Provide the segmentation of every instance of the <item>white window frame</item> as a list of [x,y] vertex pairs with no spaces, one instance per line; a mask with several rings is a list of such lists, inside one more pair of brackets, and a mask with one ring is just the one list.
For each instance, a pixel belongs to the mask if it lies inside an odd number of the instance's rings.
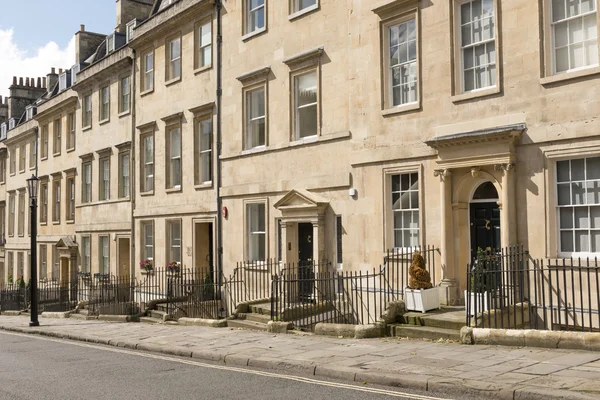
[[54,180],[53,183],[53,223],[60,223],[61,219],[61,180]]
[[131,79],[129,75],[122,77],[119,81],[119,113],[122,114],[130,112],[131,96]]
[[[457,2],[455,23],[456,23],[457,45],[459,65],[458,81],[460,82],[460,94],[469,94],[492,89],[498,87],[499,83],[499,72],[501,64],[499,56],[500,52],[500,47],[498,41],[498,31],[497,4],[498,0],[462,0]],[[463,4],[472,3],[476,1],[491,1],[492,3],[493,16],[491,17],[494,24],[493,33],[494,37],[490,39],[483,39],[477,42],[473,42],[464,46],[462,44],[462,29],[463,25],[461,9]],[[465,81],[464,50],[468,48],[475,48],[484,44],[486,50],[489,43],[494,43],[494,49],[495,59],[493,63],[489,62],[483,66],[488,67],[494,64],[495,68],[494,78],[496,83],[476,88],[475,84],[473,89],[467,91],[465,88]],[[474,71],[473,75],[474,83],[476,82],[475,71],[477,67],[473,64],[472,70]],[[474,24],[474,20],[472,18],[468,24]],[[475,61],[475,50],[473,50],[473,56]],[[476,21],[482,21],[480,19]]]
[[[142,86],[143,90],[142,93],[151,92],[154,88],[154,72],[155,66],[154,53],[153,49],[143,53],[142,57],[143,69],[142,80],[143,84]],[[151,63],[151,68],[148,67]]]
[[[167,247],[168,254],[167,263],[175,262],[179,262],[181,265],[183,253],[181,252],[183,248],[182,243],[182,228],[180,219],[176,219],[172,220],[166,220],[167,225],[166,228],[168,249]],[[174,229],[177,225],[179,227],[178,231],[179,241],[178,245],[174,240]],[[174,249],[178,249],[179,255],[179,261],[174,255]]]
[[66,183],[67,181],[67,221],[71,222],[75,220],[75,177],[74,176],[67,178]]
[[106,275],[110,274],[110,235],[98,235],[99,245],[98,251],[99,265],[99,273]]
[[[195,159],[195,185],[207,185],[212,183],[213,171],[213,157],[212,153],[213,131],[212,114],[208,114],[196,118],[195,121],[196,128],[195,151],[196,156]],[[202,140],[204,136],[208,136],[207,140]],[[206,172],[209,176],[204,176]],[[204,129],[208,127],[208,131]]]
[[[154,191],[154,185],[155,181],[154,178],[155,174],[154,159],[154,132],[143,134],[140,138],[142,153],[140,158],[141,164],[141,180],[140,184],[142,193],[149,193]],[[148,152],[148,144],[151,144],[151,160],[150,158]]]
[[[267,143],[267,114],[268,110],[267,103],[267,87],[266,83],[261,83],[261,84],[244,90],[244,130],[245,134],[244,141],[244,149],[246,150],[265,147]],[[257,115],[253,117],[252,99],[252,95],[262,91],[263,95],[263,107],[264,111],[262,115]],[[263,121],[264,131],[262,143],[260,140],[259,132],[254,132],[254,122]]]
[[[154,225],[153,221],[144,221],[141,223],[142,229],[142,238],[143,242],[142,249],[142,261],[149,260],[154,260]],[[150,235],[147,234],[150,233]],[[150,242],[147,241],[150,240]]]
[[9,169],[10,167],[9,173],[11,176],[16,174],[16,157],[17,159],[16,152],[16,147],[13,147],[9,149]]
[[67,79],[67,72],[63,72],[65,73],[60,74],[59,79],[59,92],[61,92],[67,89],[68,84]]
[[91,160],[82,163],[82,203],[88,203],[92,202],[92,182],[93,178],[92,171],[92,161]]
[[[411,192],[416,193],[419,208],[398,209],[399,212],[417,212],[417,222],[418,226],[416,228],[418,231],[417,246],[420,246],[422,238],[422,229],[424,222],[422,210],[423,202],[422,165],[413,164],[398,168],[384,169],[385,194],[385,199],[384,204],[385,208],[384,217],[384,225],[386,229],[386,247],[395,251],[405,250],[410,251],[414,250],[414,246],[408,247],[404,247],[402,242],[400,246],[396,246],[396,231],[400,231],[414,229],[410,227],[406,229],[401,227],[396,230],[395,221],[395,216],[393,200],[395,192],[401,194],[402,190],[394,191],[393,180],[395,176],[400,176],[400,184],[401,186],[402,175],[408,175],[409,179],[409,190],[405,191],[409,196],[409,206],[411,201],[410,196]],[[417,186],[416,190],[410,190],[410,175],[416,175],[417,181]]]
[[106,41],[106,53],[109,54],[115,51],[115,33],[108,35]]
[[[169,56],[165,57],[167,63],[165,71],[166,75],[165,80],[168,83],[176,81],[181,79],[182,71],[182,36],[178,32],[178,34],[170,37],[167,41],[166,47]],[[179,48],[179,54],[174,56],[174,51],[176,42]]]
[[40,279],[45,280],[43,279],[47,279],[47,274],[48,270],[47,265],[47,245],[45,244],[40,244],[39,246],[40,260]]
[[[245,226],[244,232],[245,242],[245,259],[250,263],[261,263],[267,260],[268,247],[267,232],[268,226],[267,205],[267,201],[253,201],[251,202],[246,202],[244,209],[245,216],[244,220]],[[258,219],[262,214],[264,229],[260,231],[260,218],[258,221],[258,226],[256,230],[253,230],[252,224],[253,213],[257,213]],[[252,250],[252,247],[257,240],[260,247],[260,238],[262,235],[264,243],[262,258],[260,255],[260,249]],[[251,254],[255,251],[258,251],[258,254]]]
[[91,94],[87,94],[89,95],[84,96],[83,100],[82,115],[83,113],[82,121],[83,125],[83,129],[91,128],[93,123],[92,98]]
[[41,209],[40,218],[40,222],[44,224],[48,223],[48,207],[49,191],[48,180],[40,182],[40,187]]
[[134,19],[133,20],[127,23],[126,26],[126,42],[128,43],[134,38],[135,34],[134,35],[134,30],[137,25],[137,21],[138,20]]
[[42,127],[41,140],[42,144],[41,153],[41,159],[43,160],[48,158],[48,154],[49,148],[48,149],[49,135],[49,126],[50,125],[46,124]]
[[53,121],[53,155],[56,156],[61,154],[62,143],[61,138],[62,140],[61,134],[62,136],[62,117],[61,117]]
[[[293,127],[294,129],[293,134],[294,140],[301,140],[318,136],[320,133],[320,112],[321,96],[319,67],[313,67],[306,70],[298,72],[292,75],[293,95]],[[315,87],[317,100],[315,102],[299,106],[299,92],[298,83],[300,78],[310,74],[315,74],[315,79],[316,83]],[[300,110],[304,109],[310,107],[315,107],[316,128],[316,132],[313,134],[301,136],[300,133]]]
[[29,163],[29,167],[30,169],[34,169],[36,165],[37,157],[37,142],[38,141],[34,140],[30,142]]
[[18,195],[18,230],[17,235],[22,237],[23,235],[24,237],[25,229],[25,190],[19,190]]
[[[166,189],[181,189],[182,185],[182,143],[181,124],[177,123],[167,127],[167,152],[166,152],[168,161],[166,164]],[[179,138],[179,146],[174,146],[174,134],[177,134]]]
[[[588,203],[588,183],[596,183],[600,188],[600,179],[596,178],[588,178],[587,160],[597,159],[599,155],[585,155],[583,156],[575,156],[571,158],[557,159],[555,163],[554,189],[555,193],[554,205],[556,212],[556,227],[557,237],[556,242],[558,255],[562,257],[596,257],[600,252],[600,247],[596,252],[592,251],[592,232],[596,231],[600,234],[600,227],[596,227],[592,228],[592,223],[591,208],[596,207],[600,212],[600,201],[593,203]],[[587,231],[588,237],[588,251],[577,251],[575,233],[579,231]],[[584,190],[583,195],[584,200],[582,204],[573,204],[573,183],[578,183],[582,184]],[[572,169],[572,161],[584,160],[583,180],[579,179],[573,179]],[[569,232],[570,230],[573,234],[573,251],[562,251],[562,232]],[[572,216],[572,228],[563,228],[561,222],[561,209],[569,209],[573,209]],[[576,209],[587,209],[587,227],[576,228]],[[559,185],[569,185],[569,204],[559,204]],[[569,162],[569,181],[559,181],[559,168],[558,163]]]
[[67,144],[67,151],[76,149],[75,148],[76,138],[76,119],[75,112],[72,112],[68,114],[67,118],[69,133],[68,131]]
[[[244,21],[244,35],[247,36],[261,32],[265,31],[267,26],[267,13],[266,6],[267,0],[262,0],[262,3],[251,9],[251,0],[244,0],[244,11],[243,15]],[[263,16],[263,26],[255,26],[254,29],[251,29],[252,24],[252,17],[262,12]]]
[[27,155],[26,150],[26,143],[20,145],[19,150],[19,172],[22,173],[25,171]]
[[[418,11],[411,10],[391,20],[387,20],[381,24],[381,30],[383,41],[383,60],[382,64],[384,68],[383,74],[384,78],[383,89],[383,109],[389,112],[399,112],[413,110],[418,108],[420,104],[420,62],[419,58],[420,51],[419,20]],[[394,95],[393,72],[394,68],[401,68],[409,65],[414,64],[415,76],[414,81],[403,83],[397,86],[409,85],[414,82],[415,88],[415,97],[414,101],[401,102],[394,105]],[[391,30],[396,27],[399,31],[404,25],[407,29],[411,22],[414,22],[415,28],[415,36],[414,40],[407,40],[403,42],[406,46],[407,58],[406,62],[400,62],[399,56],[397,64],[391,65],[392,54],[391,37]],[[415,60],[409,60],[409,44],[414,41],[415,49]],[[398,51],[405,49],[398,40]]]
[[319,5],[320,0],[311,0],[315,3],[303,6],[302,5],[304,0],[289,0],[290,14],[290,19],[304,14],[319,8],[320,4]]
[[102,201],[110,200],[110,156],[99,158],[99,200]]
[[106,84],[100,88],[100,112],[99,119],[100,117],[100,122],[104,122],[109,121],[110,117],[110,85]]
[[[548,0],[548,22],[550,37],[550,41],[551,75],[560,75],[579,71],[600,66],[599,65],[600,61],[598,42],[599,39],[598,30],[600,26],[599,22],[598,7],[597,1],[594,0],[594,10],[579,14],[575,16],[567,17],[566,14],[566,2],[563,0],[563,4],[565,4],[565,18],[564,18],[555,22],[553,17],[554,5],[552,0]],[[571,63],[571,55],[569,48],[574,44],[583,43],[584,59],[587,57],[585,57],[586,47],[584,43],[596,41],[596,63],[594,63],[580,67],[572,68],[559,72],[557,71],[556,46],[556,25],[560,24],[567,22],[567,46],[566,44],[568,58],[569,68]],[[596,35],[595,39],[587,40],[584,39],[582,42],[574,43],[570,43],[570,35],[568,27],[572,21],[578,20],[582,20],[582,33],[586,32],[584,22],[584,18],[596,14]],[[581,8],[581,3],[578,4]]]
[[91,236],[85,234],[82,238],[82,245],[81,264],[82,262],[81,269],[81,273],[91,273]]
[[[213,32],[212,25],[212,17],[203,20],[197,24],[195,28],[196,44],[195,65],[195,69],[198,70],[210,67],[212,64],[212,36]],[[204,42],[205,36],[201,34],[207,26],[208,28],[208,40]]]
[[131,167],[130,156],[129,152],[120,152],[119,155],[119,198],[126,198],[130,197],[130,183]]

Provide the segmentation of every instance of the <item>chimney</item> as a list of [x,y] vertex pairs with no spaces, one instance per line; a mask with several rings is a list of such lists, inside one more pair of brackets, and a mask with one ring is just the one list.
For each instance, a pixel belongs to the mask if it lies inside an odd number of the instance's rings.
[[5,101],[4,105],[7,110],[7,119],[15,118],[18,121],[24,113],[27,106],[33,103],[42,96],[46,91],[42,88],[35,88],[35,79],[30,77],[18,77],[13,77],[13,83],[9,88],[10,95]]
[[126,33],[126,25],[134,19],[145,19],[149,17],[153,4],[153,0],[116,0],[116,31],[120,33]]
[[76,57],[75,63],[82,63],[92,55],[93,55],[98,47],[105,39],[106,35],[90,32],[85,31],[85,26],[81,25],[79,31],[75,33]]
[[40,77],[37,78],[37,83],[36,87],[38,88],[42,88],[42,83],[41,83],[42,81]]
[[25,84],[26,87],[29,87],[30,85],[30,78],[28,77],[26,77]]
[[8,105],[3,102],[2,96],[0,96],[0,124],[7,121],[8,119]]
[[54,67],[52,67],[50,72],[47,76],[47,89],[49,93],[51,92],[58,81],[58,74],[56,74],[56,71]]

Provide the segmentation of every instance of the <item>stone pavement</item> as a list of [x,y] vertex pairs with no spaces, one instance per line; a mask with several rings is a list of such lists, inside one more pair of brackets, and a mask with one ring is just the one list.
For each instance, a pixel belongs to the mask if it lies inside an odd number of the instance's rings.
[[110,345],[220,362],[229,365],[271,369],[299,375],[312,375],[338,379],[409,388],[451,394],[456,398],[465,393],[478,398],[523,399],[600,399],[600,353],[558,349],[523,348],[494,346],[467,346],[455,343],[387,338],[358,340],[296,334],[280,335],[227,328],[211,328],[171,325],[160,325],[40,318],[41,327],[30,328],[26,317],[0,316],[0,329]]

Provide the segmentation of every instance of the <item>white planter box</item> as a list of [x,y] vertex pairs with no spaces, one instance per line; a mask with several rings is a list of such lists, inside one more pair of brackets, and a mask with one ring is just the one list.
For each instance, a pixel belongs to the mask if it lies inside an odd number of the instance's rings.
[[404,298],[407,311],[419,311],[423,313],[427,311],[440,308],[440,303],[439,288],[438,286],[428,289],[421,289],[417,290],[408,288],[405,289],[405,294]]
[[[482,293],[468,292],[465,289],[464,293],[465,299],[465,306],[469,303],[469,308],[467,311],[469,317],[475,316],[475,311],[476,309],[478,314],[489,310],[488,299],[488,291]],[[469,302],[467,296],[471,296]]]

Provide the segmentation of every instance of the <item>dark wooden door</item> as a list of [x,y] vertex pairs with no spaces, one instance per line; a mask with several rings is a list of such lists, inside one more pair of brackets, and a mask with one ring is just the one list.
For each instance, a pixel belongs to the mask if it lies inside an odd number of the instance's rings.
[[471,260],[475,260],[477,255],[478,248],[496,250],[500,248],[500,209],[496,202],[470,203],[471,246]]
[[313,227],[311,223],[298,223],[298,259],[299,297],[301,302],[311,301],[314,297],[313,295],[314,285],[313,243]]

